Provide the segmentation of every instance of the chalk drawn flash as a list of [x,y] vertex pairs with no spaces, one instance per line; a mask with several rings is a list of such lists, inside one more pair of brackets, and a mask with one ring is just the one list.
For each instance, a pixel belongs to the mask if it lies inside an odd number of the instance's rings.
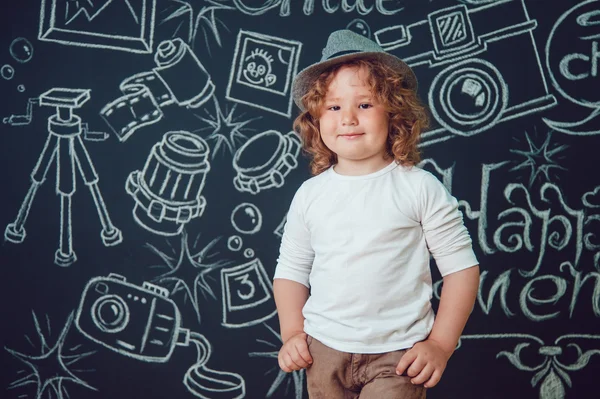
[[153,266],[156,267],[167,268],[170,270],[152,280],[159,284],[172,286],[171,291],[171,296],[180,291],[184,291],[184,300],[190,300],[199,322],[201,319],[199,293],[206,299],[209,295],[212,299],[217,299],[215,294],[207,280],[212,277],[208,274],[213,271],[229,265],[232,262],[224,260],[210,260],[219,254],[214,249],[221,237],[216,238],[211,241],[199,251],[192,253],[195,248],[199,238],[198,236],[190,249],[189,238],[185,228],[180,236],[180,243],[178,252],[171,256],[160,250],[151,244],[146,244],[146,247],[163,261],[163,264]]
[[[171,12],[165,12],[165,16],[161,18],[160,24],[172,19],[175,19],[187,14],[188,32],[188,42],[195,48],[201,32],[204,40],[203,42],[210,55],[210,46],[209,37],[214,38],[218,46],[222,46],[220,31],[220,27],[227,29],[227,27],[222,21],[217,18],[216,13],[225,10],[235,10],[235,7],[228,5],[223,2],[208,0],[193,1],[187,0],[172,0],[171,8]],[[185,22],[181,21],[179,27]]]
[[535,144],[526,131],[525,135],[528,147],[528,150],[521,150],[511,149],[510,152],[523,156],[526,159],[510,170],[513,171],[530,168],[530,175],[528,184],[531,188],[539,174],[543,175],[546,181],[551,181],[549,173],[551,169],[567,170],[566,168],[559,165],[554,158],[558,154],[569,147],[566,145],[557,145],[551,146],[550,142],[552,135],[552,131],[547,133],[543,143],[539,146]]
[[[204,135],[209,142],[213,142],[212,157],[213,159],[219,151],[224,152],[234,153],[240,144],[246,141],[248,137],[242,132],[255,130],[245,126],[251,122],[261,118],[257,117],[250,119],[241,119],[245,114],[235,115],[237,104],[234,104],[229,110],[226,104],[224,111],[219,104],[218,100],[213,95],[213,100],[215,111],[214,115],[204,107],[203,111],[207,116],[193,115],[207,125],[193,131],[195,133],[200,133]],[[206,136],[204,131],[211,132]]]
[[[74,373],[90,372],[94,370],[88,369],[75,369],[71,367],[81,360],[93,355],[96,351],[68,354],[65,341],[73,321],[73,313],[70,313],[55,343],[51,347],[45,334],[51,335],[50,320],[46,316],[46,324],[47,334],[43,332],[41,324],[36,314],[32,311],[33,319],[37,335],[40,341],[40,355],[31,355],[4,347],[8,352],[30,369],[30,373],[23,377],[11,383],[8,388],[13,389],[24,387],[32,384],[36,386],[35,398],[40,399],[53,395],[58,399],[68,398],[67,383],[79,385],[92,390],[97,390]],[[68,350],[75,353],[80,347],[75,347]],[[32,341],[26,336],[31,345],[36,348]],[[21,395],[20,398],[28,395]]]

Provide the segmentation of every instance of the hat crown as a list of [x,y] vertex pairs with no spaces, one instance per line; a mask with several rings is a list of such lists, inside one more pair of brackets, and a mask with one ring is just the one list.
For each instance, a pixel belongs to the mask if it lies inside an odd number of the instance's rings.
[[338,30],[330,34],[325,48],[323,48],[321,62],[337,56],[345,54],[364,52],[385,52],[378,44],[366,37],[350,30]]

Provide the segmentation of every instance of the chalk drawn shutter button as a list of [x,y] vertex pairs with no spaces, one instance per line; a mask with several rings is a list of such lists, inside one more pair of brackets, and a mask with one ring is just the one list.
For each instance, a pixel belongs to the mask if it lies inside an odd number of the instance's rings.
[[463,136],[471,136],[490,128],[499,120],[507,106],[508,98],[508,88],[503,78],[497,69],[489,62],[479,59],[471,59],[450,66],[437,75],[430,87],[429,94],[429,100],[434,116],[438,122],[452,133]]

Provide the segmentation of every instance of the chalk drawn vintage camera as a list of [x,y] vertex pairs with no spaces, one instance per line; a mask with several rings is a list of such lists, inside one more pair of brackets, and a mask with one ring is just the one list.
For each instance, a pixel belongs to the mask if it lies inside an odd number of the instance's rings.
[[462,4],[438,10],[429,14],[427,19],[410,24],[395,25],[375,32],[375,39],[383,48],[406,61],[415,71],[422,89],[424,82],[431,82],[428,92],[428,98],[433,116],[440,126],[435,133],[446,131],[456,135],[471,136],[493,127],[496,123],[512,119],[548,108],[556,104],[556,100],[549,92],[532,32],[537,26],[537,21],[530,19],[523,0],[503,0],[472,8]]
[[164,362],[168,361],[177,343],[181,319],[180,313],[175,303],[167,297],[169,292],[164,288],[144,281],[141,287],[127,282],[123,276],[111,273],[108,277],[97,277],[90,280],[84,289],[75,322],[77,327],[87,338],[123,355],[149,362]]

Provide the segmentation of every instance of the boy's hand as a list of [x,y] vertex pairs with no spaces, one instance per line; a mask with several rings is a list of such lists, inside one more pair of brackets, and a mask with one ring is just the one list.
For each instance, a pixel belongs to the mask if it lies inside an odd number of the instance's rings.
[[405,369],[413,384],[424,384],[425,388],[430,388],[435,386],[440,380],[452,352],[448,352],[436,341],[429,339],[417,343],[402,356],[396,368],[397,375],[401,375]]
[[307,333],[301,332],[289,338],[284,344],[280,350],[278,356],[279,367],[285,372],[290,372],[308,367],[313,361],[308,348],[307,341]]

